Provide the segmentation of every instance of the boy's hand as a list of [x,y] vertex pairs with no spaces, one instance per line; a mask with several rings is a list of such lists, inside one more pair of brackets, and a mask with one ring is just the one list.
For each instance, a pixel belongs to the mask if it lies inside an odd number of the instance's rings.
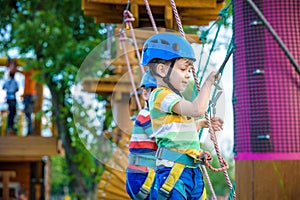
[[212,118],[211,119],[211,124],[212,128],[214,131],[218,131],[223,130],[223,123],[224,123],[222,119],[218,117],[214,117]]
[[[211,119],[211,124],[212,128],[214,131],[218,131],[223,130],[223,123],[224,123],[222,119],[218,117],[214,117],[212,118]],[[198,130],[200,130],[202,128],[209,128],[208,123],[206,119],[201,119],[196,121],[197,129]]]
[[217,72],[211,72],[207,78],[206,81],[208,81],[212,86],[214,83],[214,82],[220,79],[220,74],[217,74]]

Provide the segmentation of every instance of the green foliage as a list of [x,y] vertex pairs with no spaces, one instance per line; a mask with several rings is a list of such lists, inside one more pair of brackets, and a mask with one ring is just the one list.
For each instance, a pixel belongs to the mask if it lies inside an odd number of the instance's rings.
[[58,156],[53,156],[50,158],[51,164],[51,179],[50,177],[51,183],[51,193],[54,195],[63,195],[64,193],[63,188],[69,184],[70,180],[70,179],[67,174],[68,174],[68,170],[65,158],[60,155],[56,155]]
[[[106,36],[99,33],[105,33],[104,26],[95,24],[92,18],[85,17],[81,9],[81,0],[50,1],[28,0],[5,0],[0,3],[2,10],[0,14],[0,37],[2,40],[0,53],[4,53],[10,49],[17,48],[21,57],[27,57],[24,69],[34,69],[38,72],[33,76],[38,82],[46,84],[50,90],[52,97],[52,103],[53,109],[46,108],[53,112],[53,116],[56,120],[60,138],[62,139],[65,150],[68,151],[65,163],[64,158],[60,158],[54,161],[57,168],[52,186],[54,193],[60,193],[63,184],[77,185],[71,189],[76,193],[81,193],[84,197],[88,196],[87,192],[94,191],[103,168],[99,162],[84,145],[75,126],[71,111],[73,101],[72,99],[71,88],[74,84],[78,70],[85,57],[90,53],[92,49],[102,41]],[[87,118],[87,122],[95,120]],[[39,112],[39,117],[43,114]]]

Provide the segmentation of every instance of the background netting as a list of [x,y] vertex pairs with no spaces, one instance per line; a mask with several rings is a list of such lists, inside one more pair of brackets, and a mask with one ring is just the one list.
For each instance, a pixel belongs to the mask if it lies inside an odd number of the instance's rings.
[[[236,159],[240,160],[265,159],[300,159],[300,76],[276,41],[254,11],[246,1],[235,0],[233,4],[234,28],[234,37],[236,48],[234,56],[234,87],[233,96],[235,144],[234,149],[236,153]],[[254,2],[277,33],[299,66],[300,61],[300,0],[254,0]]]

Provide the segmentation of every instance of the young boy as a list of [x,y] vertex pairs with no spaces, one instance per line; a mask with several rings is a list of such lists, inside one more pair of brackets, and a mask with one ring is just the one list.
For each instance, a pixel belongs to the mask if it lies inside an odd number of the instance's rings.
[[[127,168],[126,190],[129,195],[132,199],[137,199],[141,200],[146,199],[153,199],[149,194],[150,192],[150,188],[154,179],[156,163],[155,155],[157,148],[156,142],[152,131],[150,114],[149,109],[149,105],[148,101],[151,91],[157,87],[156,81],[148,69],[144,74],[139,87],[142,91],[142,97],[145,102],[145,107],[139,113],[137,117],[133,127],[131,139],[129,145],[129,164]],[[198,129],[203,128],[208,126],[206,120],[198,120],[196,123]],[[214,126],[217,123],[213,123]]]
[[152,135],[152,129],[151,124],[150,113],[148,107],[148,99],[151,91],[157,87],[156,81],[151,75],[149,71],[146,71],[142,79],[140,84],[140,88],[142,91],[141,95],[145,102],[145,106],[138,114],[133,127],[131,139],[129,145],[129,162],[126,173],[127,174],[126,181],[126,190],[129,195],[132,199],[149,199],[150,188],[154,179],[155,161],[155,154],[157,147],[155,139]]
[[[200,139],[197,130],[198,128],[194,118],[203,115],[207,109],[210,97],[211,87],[218,78],[214,72],[208,76],[196,98],[191,102],[186,100],[182,97],[180,92],[184,90],[189,82],[191,77],[191,69],[195,60],[194,52],[190,44],[183,38],[177,35],[169,33],[161,33],[153,36],[148,39],[143,48],[142,65],[148,65],[152,75],[156,78],[158,87],[151,93],[149,101],[150,115],[152,120],[153,136],[155,137],[158,148],[156,155],[156,170],[155,187],[152,193],[152,199],[199,199],[203,192],[204,184],[201,171],[199,167],[201,160]],[[222,120],[215,118],[213,124],[216,131],[222,128]]]

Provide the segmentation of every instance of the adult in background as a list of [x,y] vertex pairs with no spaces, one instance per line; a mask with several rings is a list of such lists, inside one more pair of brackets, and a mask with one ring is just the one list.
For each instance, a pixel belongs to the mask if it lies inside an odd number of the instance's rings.
[[10,71],[9,75],[9,79],[5,81],[4,86],[3,84],[3,89],[6,90],[6,100],[8,105],[9,115],[8,113],[7,127],[7,131],[13,131],[15,130],[14,125],[14,120],[16,113],[16,107],[17,103],[16,98],[16,93],[19,89],[19,88],[18,84],[14,78],[15,73],[12,71]]

